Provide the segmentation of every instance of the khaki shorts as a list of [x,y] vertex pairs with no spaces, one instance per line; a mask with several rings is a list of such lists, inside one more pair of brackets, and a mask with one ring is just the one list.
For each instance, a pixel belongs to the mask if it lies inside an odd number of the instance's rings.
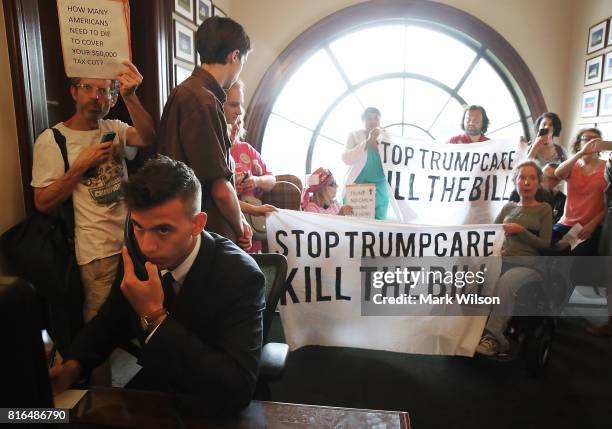
[[96,315],[108,296],[112,285],[115,279],[121,254],[117,254],[106,258],[97,259],[79,267],[84,290],[84,298],[83,315],[85,323],[90,320]]

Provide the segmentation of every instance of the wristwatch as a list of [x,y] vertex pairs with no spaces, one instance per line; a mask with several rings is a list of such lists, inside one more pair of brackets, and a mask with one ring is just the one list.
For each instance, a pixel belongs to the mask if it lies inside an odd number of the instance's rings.
[[148,332],[154,328],[158,325],[158,321],[162,316],[170,314],[164,307],[160,309],[155,311],[140,318],[140,322],[142,329]]

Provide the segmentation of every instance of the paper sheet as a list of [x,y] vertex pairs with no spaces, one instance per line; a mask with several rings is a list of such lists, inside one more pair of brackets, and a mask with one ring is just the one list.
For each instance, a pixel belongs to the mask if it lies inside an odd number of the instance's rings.
[[69,409],[74,408],[87,392],[86,390],[69,389],[59,394],[54,397],[54,403],[56,408]]
[[583,227],[580,223],[576,223],[566,234],[560,241],[564,242],[570,245],[572,251],[580,244],[586,240],[578,238],[578,234],[582,231]]

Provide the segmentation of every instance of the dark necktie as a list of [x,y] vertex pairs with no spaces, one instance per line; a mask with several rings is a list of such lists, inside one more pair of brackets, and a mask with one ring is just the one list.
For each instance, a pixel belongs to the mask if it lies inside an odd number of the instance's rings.
[[171,307],[174,301],[175,296],[174,285],[175,281],[171,273],[172,272],[168,272],[162,276],[162,286],[164,294],[164,307],[167,309]]

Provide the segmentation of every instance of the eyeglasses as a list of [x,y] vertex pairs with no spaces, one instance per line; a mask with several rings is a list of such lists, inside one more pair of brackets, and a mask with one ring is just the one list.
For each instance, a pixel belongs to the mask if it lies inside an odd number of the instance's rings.
[[95,91],[98,96],[103,97],[108,97],[115,94],[112,88],[108,87],[98,87],[93,85],[87,84],[83,84],[79,83],[74,85],[75,87],[83,90],[87,95],[91,95]]
[[583,135],[580,137],[580,141],[591,141],[589,140],[600,138],[598,135]]

